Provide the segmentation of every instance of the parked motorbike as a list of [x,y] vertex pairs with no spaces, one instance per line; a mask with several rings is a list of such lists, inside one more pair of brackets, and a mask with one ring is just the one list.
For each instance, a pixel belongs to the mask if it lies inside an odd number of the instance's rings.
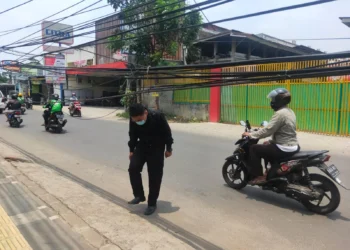
[[55,132],[57,133],[61,133],[63,129],[64,126],[66,125],[67,121],[68,120],[64,119],[64,115],[61,111],[59,112],[55,112],[51,113],[50,117],[49,117],[47,125],[45,127],[46,131],[50,131],[50,129]]
[[26,108],[29,109],[33,109],[32,99],[31,98],[27,98],[26,101],[25,105],[26,103]]
[[13,110],[7,110],[6,113],[10,127],[12,127],[19,128],[21,123],[24,121],[21,118],[21,112],[20,110],[16,110],[12,111]]
[[81,105],[79,101],[75,101],[71,104],[73,105],[70,105],[68,109],[69,109],[69,112],[71,116],[76,116],[81,117]]
[[[329,151],[324,150],[322,151],[301,151],[290,157],[274,162],[270,162],[271,167],[268,171],[267,166],[268,159],[265,159],[265,168],[268,173],[266,182],[258,185],[264,190],[269,190],[278,193],[284,194],[288,197],[294,199],[302,204],[309,210],[315,213],[325,215],[334,211],[338,208],[341,199],[339,190],[334,182],[348,190],[341,182],[339,178],[340,173],[335,165],[326,165],[330,158]],[[249,147],[258,143],[260,139],[255,139],[248,137],[244,137],[236,142],[237,147],[231,156],[227,157],[225,163],[222,168],[222,174],[225,181],[231,188],[239,190],[245,187],[251,179],[248,172]],[[310,174],[308,168],[315,167],[324,172],[326,176],[318,174]],[[251,126],[248,120],[245,122],[241,120],[241,125],[245,127],[246,132],[251,132]],[[263,122],[261,126],[266,126],[268,122]],[[323,204],[324,199],[329,201]]]
[[26,111],[26,105],[24,102],[21,106],[21,114],[23,115]]

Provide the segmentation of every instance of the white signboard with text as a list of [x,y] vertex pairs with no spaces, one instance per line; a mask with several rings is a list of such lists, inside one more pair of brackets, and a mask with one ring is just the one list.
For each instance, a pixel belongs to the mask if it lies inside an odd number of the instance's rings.
[[[62,84],[66,83],[66,76],[64,66],[65,68],[65,56],[61,54],[59,54],[53,57],[45,57],[45,66],[51,66],[52,68],[53,69],[47,70],[46,69],[45,77],[46,83],[53,84]],[[53,68],[58,67],[58,69]]]
[[67,45],[71,45],[74,43],[73,34],[73,26],[60,23],[57,23],[49,21],[43,21],[42,24],[42,36],[43,44],[50,42],[53,40],[57,40],[60,39],[59,41],[55,41],[55,43],[58,43]]

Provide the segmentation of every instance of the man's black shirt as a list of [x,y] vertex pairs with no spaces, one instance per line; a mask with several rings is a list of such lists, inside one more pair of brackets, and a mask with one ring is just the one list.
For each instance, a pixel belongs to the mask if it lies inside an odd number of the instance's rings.
[[129,129],[129,133],[130,139],[128,143],[130,150],[130,152],[134,152],[135,146],[141,147],[162,148],[166,144],[166,151],[172,151],[172,147],[173,141],[171,130],[167,121],[164,115],[157,111],[148,111],[148,114],[146,122],[144,125],[138,125],[130,119]]

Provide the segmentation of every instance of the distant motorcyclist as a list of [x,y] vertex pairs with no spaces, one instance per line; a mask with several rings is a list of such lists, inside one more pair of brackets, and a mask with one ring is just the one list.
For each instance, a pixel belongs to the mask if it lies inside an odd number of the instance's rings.
[[[13,94],[12,93],[11,98],[8,102],[5,107],[5,111],[6,109],[11,110],[20,110],[21,108],[21,104],[18,100],[18,96],[17,94]],[[7,117],[8,119],[8,114]]]
[[[270,162],[289,157],[297,153],[300,149],[297,138],[296,127],[296,117],[293,111],[287,106],[291,101],[291,95],[289,91],[283,88],[277,88],[269,93],[267,97],[271,99],[270,106],[275,112],[268,126],[258,131],[250,133],[246,132],[242,136],[248,136],[256,139],[260,139],[272,136],[272,140],[263,144],[258,144],[250,146],[250,158],[249,162],[250,174],[252,178],[251,184],[259,184],[265,182],[266,178],[263,174],[261,162],[262,157]],[[272,170],[276,172],[276,169]]]
[[70,103],[69,108],[72,108],[74,105],[74,101],[78,101],[78,98],[76,97],[76,93],[72,93],[71,97],[70,98]]
[[76,97],[76,93],[72,93],[72,96],[70,97],[70,101],[76,101],[79,99]]
[[25,101],[23,97],[22,93],[19,93],[17,98],[21,105],[24,104]]
[[43,116],[44,120],[44,122],[43,126],[46,126],[48,124],[48,120],[50,116],[52,107],[58,102],[60,102],[59,97],[59,95],[57,94],[53,94],[51,98],[47,104],[42,107],[47,109],[48,110],[44,110]]

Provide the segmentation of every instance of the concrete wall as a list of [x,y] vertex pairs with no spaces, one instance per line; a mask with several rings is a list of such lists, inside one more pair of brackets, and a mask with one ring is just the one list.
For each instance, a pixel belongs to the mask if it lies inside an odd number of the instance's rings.
[[87,60],[93,60],[93,65],[97,64],[96,63],[95,52],[95,46],[89,46],[87,47],[83,47],[84,50],[74,50],[74,53],[72,54],[66,54],[66,66],[69,66],[69,64],[73,64],[72,67],[82,67],[87,65]]
[[[159,107],[161,111],[168,114],[172,114],[178,116],[180,116],[187,119],[191,119],[195,118],[199,120],[208,121],[209,112],[209,104],[174,104],[172,99],[173,91],[168,91],[164,92],[159,92]],[[142,99],[142,103],[148,106],[149,108],[154,109],[156,108],[156,97],[152,96],[152,93],[148,94],[143,94]]]
[[[87,76],[78,76],[81,80],[80,84],[77,77],[69,74],[68,79],[68,89],[67,87],[63,88],[65,89],[65,98],[66,100],[70,98],[72,93],[76,93],[76,94],[80,101],[85,102],[86,99],[97,98],[98,98],[102,97],[103,93],[103,91],[112,92],[117,92],[121,89],[119,85],[113,86],[107,86],[103,85],[99,86],[97,85],[102,84],[110,80],[109,78],[103,78],[91,77],[90,76],[91,80],[89,84],[89,77]],[[119,102],[117,99],[118,104],[119,106]]]

